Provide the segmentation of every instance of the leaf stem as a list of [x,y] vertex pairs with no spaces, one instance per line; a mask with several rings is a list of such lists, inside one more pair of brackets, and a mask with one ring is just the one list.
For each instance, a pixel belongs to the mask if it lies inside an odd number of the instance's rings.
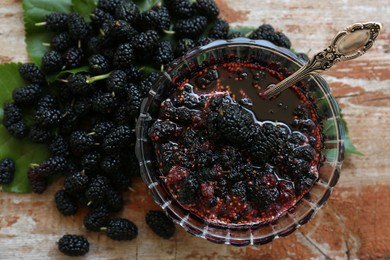
[[86,82],[86,83],[90,84],[96,81],[101,80],[108,78],[111,74],[111,72],[109,72],[109,73],[96,76],[92,77],[87,77]]
[[40,27],[38,26],[44,26],[48,23],[44,22],[38,22],[40,23],[35,23],[35,27],[36,26]]

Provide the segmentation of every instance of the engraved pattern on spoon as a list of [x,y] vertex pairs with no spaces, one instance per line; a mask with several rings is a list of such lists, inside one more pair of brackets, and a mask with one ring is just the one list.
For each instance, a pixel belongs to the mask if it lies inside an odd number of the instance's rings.
[[275,96],[304,78],[314,71],[321,70],[328,70],[335,64],[339,62],[354,59],[362,55],[373,46],[373,44],[379,33],[382,27],[380,23],[370,22],[366,23],[357,23],[353,24],[337,34],[329,46],[324,50],[314,55],[314,57],[306,64],[297,71],[285,79],[275,85],[271,83],[261,95],[269,99]]

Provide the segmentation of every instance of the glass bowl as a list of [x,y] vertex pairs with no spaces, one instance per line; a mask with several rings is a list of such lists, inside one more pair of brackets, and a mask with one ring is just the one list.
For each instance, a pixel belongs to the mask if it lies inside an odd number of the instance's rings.
[[136,128],[137,141],[136,146],[136,154],[140,164],[142,178],[148,187],[155,201],[166,213],[170,218],[190,233],[215,243],[243,246],[268,243],[277,238],[289,235],[300,226],[308,222],[328,199],[333,188],[338,181],[344,154],[344,132],[340,116],[340,110],[327,85],[323,78],[317,75],[310,75],[301,82],[302,91],[311,98],[322,125],[324,140],[324,147],[321,151],[323,160],[319,172],[319,177],[308,193],[282,215],[267,223],[253,224],[223,224],[211,222],[196,215],[184,208],[173,197],[162,178],[157,162],[154,146],[148,136],[148,129],[156,119],[159,111],[161,102],[166,99],[179,82],[195,71],[227,60],[245,62],[264,62],[276,68],[283,68],[280,72],[285,77],[300,68],[304,62],[288,49],[278,47],[267,41],[259,40],[250,40],[246,38],[237,38],[230,40],[219,40],[193,50],[184,56],[174,61],[162,74],[143,101]]

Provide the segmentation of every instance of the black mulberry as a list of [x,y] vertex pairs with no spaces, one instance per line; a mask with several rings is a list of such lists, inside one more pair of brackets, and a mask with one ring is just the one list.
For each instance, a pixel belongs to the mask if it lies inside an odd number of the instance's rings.
[[26,105],[34,105],[42,95],[42,89],[40,85],[36,84],[30,84],[19,88],[17,88],[12,92],[12,96],[16,104],[21,106]]
[[163,238],[168,239],[173,236],[173,235],[175,231],[175,226],[173,222],[170,218],[168,218],[164,212],[160,211],[156,211],[150,210],[152,211],[147,212],[145,219],[145,220],[147,224],[152,230],[155,233],[159,236]]
[[61,54],[59,52],[52,50],[45,53],[42,58],[42,63],[41,67],[43,71],[44,72],[48,74],[52,74],[61,70],[64,65],[64,61]]
[[67,234],[60,238],[58,242],[58,249],[64,254],[70,256],[81,256],[86,254],[89,250],[89,243],[87,239],[82,236],[78,235],[73,235]]
[[202,16],[195,16],[190,18],[179,20],[177,21],[174,27],[174,31],[179,35],[184,38],[188,38],[195,39],[199,37],[205,30],[207,26],[207,21],[206,17]]
[[136,225],[132,222],[129,220],[121,218],[116,218],[110,220],[107,227],[106,233],[108,237],[114,240],[122,241],[125,240],[131,240],[135,238],[138,234],[138,229]]
[[46,28],[47,29],[51,31],[63,31],[67,30],[68,26],[67,28],[68,14],[66,13],[55,12],[49,14],[44,17],[44,22],[36,24],[37,26],[44,25]]
[[0,184],[8,184],[12,182],[14,177],[15,171],[15,161],[9,158],[5,158],[1,160],[0,161]]
[[77,212],[78,208],[77,202],[64,190],[60,190],[56,192],[55,197],[55,203],[57,208],[59,212],[65,216],[68,216],[73,215]]
[[35,64],[31,63],[25,63],[24,65],[23,63],[19,69],[19,73],[21,77],[25,80],[30,83],[34,83],[42,85],[46,83],[46,81],[45,77],[38,67]]
[[198,12],[203,15],[209,18],[214,18],[218,17],[219,13],[219,9],[217,5],[214,0],[196,0],[195,7],[196,7]]

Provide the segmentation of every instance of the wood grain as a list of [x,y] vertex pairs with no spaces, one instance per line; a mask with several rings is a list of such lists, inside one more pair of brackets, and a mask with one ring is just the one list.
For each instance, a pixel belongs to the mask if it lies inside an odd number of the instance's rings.
[[[53,205],[53,194],[61,186],[60,182],[52,186],[44,195],[0,193],[0,259],[66,259],[56,249],[56,242],[63,233],[81,233],[87,235],[91,243],[91,250],[85,258],[92,259],[305,259],[309,258],[320,259],[390,259],[390,136],[388,131],[390,123],[390,12],[388,0],[299,1],[285,0],[274,1],[242,0],[217,0],[222,10],[222,16],[235,26],[257,26],[263,23],[270,23],[290,37],[295,50],[311,54],[325,48],[337,31],[355,22],[376,21],[382,23],[384,29],[371,51],[357,60],[338,64],[330,71],[323,74],[342,108],[354,145],[366,155],[347,157],[343,166],[342,175],[327,205],[307,224],[291,235],[263,246],[253,246],[242,248],[214,244],[190,235],[178,227],[175,236],[169,240],[160,239],[147,228],[143,219],[146,211],[157,208],[140,179],[135,181],[134,192],[127,193],[125,210],[120,214],[134,220],[140,230],[138,238],[129,242],[114,242],[106,238],[104,234],[92,233],[82,229],[83,212],[75,217],[61,217]],[[0,0],[0,62],[24,62],[28,60],[25,47],[21,4],[21,0]]]

